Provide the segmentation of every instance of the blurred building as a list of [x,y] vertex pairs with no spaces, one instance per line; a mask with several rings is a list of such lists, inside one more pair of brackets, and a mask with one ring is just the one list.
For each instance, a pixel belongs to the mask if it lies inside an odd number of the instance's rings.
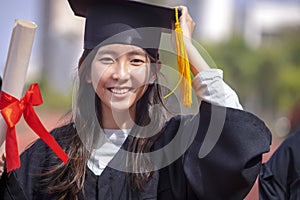
[[190,14],[196,23],[194,35],[196,38],[200,38],[205,41],[210,42],[221,42],[225,40],[229,39],[232,34],[233,30],[234,23],[235,9],[235,0],[221,0],[223,1],[217,0],[166,0],[166,4],[170,6],[183,5],[187,5],[189,9]]
[[267,39],[274,36],[284,28],[295,27],[300,26],[300,0],[266,0],[262,1],[256,0],[189,0],[174,1],[167,0],[168,3],[173,2],[173,5],[186,4],[189,8],[191,14],[197,24],[195,32],[195,36],[206,42],[216,43],[225,41],[236,34],[241,34],[249,46],[254,47],[259,47],[262,42]]
[[263,41],[276,36],[279,32],[285,29],[295,27],[300,27],[300,4],[296,2],[290,2],[282,1],[278,2],[266,1],[265,2],[257,1],[247,7],[246,16],[244,26],[244,36],[246,41],[248,45],[255,48],[260,46]]
[[83,41],[84,19],[85,18],[75,17],[69,6],[67,1],[55,0],[44,1],[41,10],[43,10],[42,23],[41,21],[40,28],[42,37],[40,43],[42,47],[42,62],[43,68],[42,73],[46,81],[50,83],[54,90],[64,93],[69,92],[72,82],[74,73],[76,72],[78,59],[83,49]]
[[232,34],[233,30],[234,15],[235,13],[234,0],[202,0],[198,11],[200,14],[198,21],[200,26],[199,30],[201,38],[206,41],[211,42],[221,42],[229,39]]

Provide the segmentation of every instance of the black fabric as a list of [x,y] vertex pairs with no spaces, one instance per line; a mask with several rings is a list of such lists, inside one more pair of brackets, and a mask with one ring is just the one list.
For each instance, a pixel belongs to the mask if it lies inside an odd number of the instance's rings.
[[[17,177],[13,174],[8,176],[8,175],[5,171],[0,181],[0,194],[4,194],[0,197],[0,199],[22,199],[26,200],[27,199],[21,187]],[[5,185],[7,186],[4,186]]]
[[[166,161],[172,161],[167,165],[157,169],[146,186],[144,192],[137,192],[130,189],[126,181],[126,176],[125,172],[118,171],[107,166],[100,176],[96,176],[88,169],[86,174],[85,193],[87,199],[160,199],[158,200],[173,199],[177,200],[188,199],[220,200],[229,199],[243,199],[250,190],[259,172],[261,163],[261,154],[265,152],[269,151],[271,136],[268,129],[262,121],[252,114],[244,111],[214,106],[208,103],[202,102],[200,108],[200,114],[193,116],[178,116],[171,119],[166,125],[163,132],[153,146],[153,152],[162,149],[161,157],[157,157],[155,165],[163,164]],[[54,155],[50,149],[40,140],[39,140],[21,155],[21,168],[13,171],[8,178],[6,174],[2,177],[0,198],[5,199],[25,199],[17,193],[10,193],[15,187],[20,188],[23,192],[27,199],[57,199],[57,196],[48,194],[45,191],[47,184],[42,181],[42,177],[38,175],[46,168],[60,161]],[[211,152],[203,158],[198,157],[200,147],[204,143],[207,131],[211,128],[212,111],[226,114],[222,132]],[[62,146],[65,144],[65,140],[72,137],[69,132],[59,133],[61,129],[52,132]],[[181,156],[175,157],[179,147],[186,149]],[[170,144],[170,150],[164,147]],[[82,194],[78,199],[83,199]],[[8,184],[13,181],[14,185]],[[173,142],[175,138],[180,139]],[[198,128],[193,132],[194,128]],[[173,161],[173,157],[177,158]]]
[[84,38],[84,49],[92,49],[99,45],[103,46],[105,45],[118,43],[134,45],[145,49],[155,60],[158,56],[158,51],[160,44],[161,36],[162,32],[166,32],[170,33],[175,21],[175,12],[174,8],[163,7],[142,2],[123,0],[116,0],[112,1],[104,0],[97,1],[97,0],[90,1],[82,0],[69,0],[69,3],[75,15],[84,17],[86,18]]
[[290,136],[281,144],[268,161],[267,163],[263,164],[260,174],[259,179],[259,192],[261,200],[300,200],[300,137],[300,129]]

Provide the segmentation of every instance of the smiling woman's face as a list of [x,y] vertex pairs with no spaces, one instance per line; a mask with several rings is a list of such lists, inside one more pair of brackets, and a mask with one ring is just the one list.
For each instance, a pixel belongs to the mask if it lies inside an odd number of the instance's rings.
[[94,88],[101,101],[103,111],[109,110],[112,111],[129,111],[130,113],[135,112],[135,106],[138,100],[142,97],[148,86],[150,79],[152,79],[153,75],[150,68],[150,63],[146,53],[143,49],[136,46],[121,44],[111,44],[99,48],[97,53],[92,63],[91,70],[91,81]]

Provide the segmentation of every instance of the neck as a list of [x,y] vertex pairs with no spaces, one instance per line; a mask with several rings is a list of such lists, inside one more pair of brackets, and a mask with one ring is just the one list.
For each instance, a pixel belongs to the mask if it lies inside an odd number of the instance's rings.
[[135,107],[125,111],[115,110],[108,109],[104,107],[102,107],[102,128],[107,129],[130,129],[132,128],[134,124],[135,114]]

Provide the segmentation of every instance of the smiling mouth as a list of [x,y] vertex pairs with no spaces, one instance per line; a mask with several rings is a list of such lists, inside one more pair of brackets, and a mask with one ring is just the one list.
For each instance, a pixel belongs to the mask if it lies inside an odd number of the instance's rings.
[[112,94],[117,94],[122,95],[120,94],[125,94],[131,90],[128,88],[108,88],[110,92],[114,93]]

